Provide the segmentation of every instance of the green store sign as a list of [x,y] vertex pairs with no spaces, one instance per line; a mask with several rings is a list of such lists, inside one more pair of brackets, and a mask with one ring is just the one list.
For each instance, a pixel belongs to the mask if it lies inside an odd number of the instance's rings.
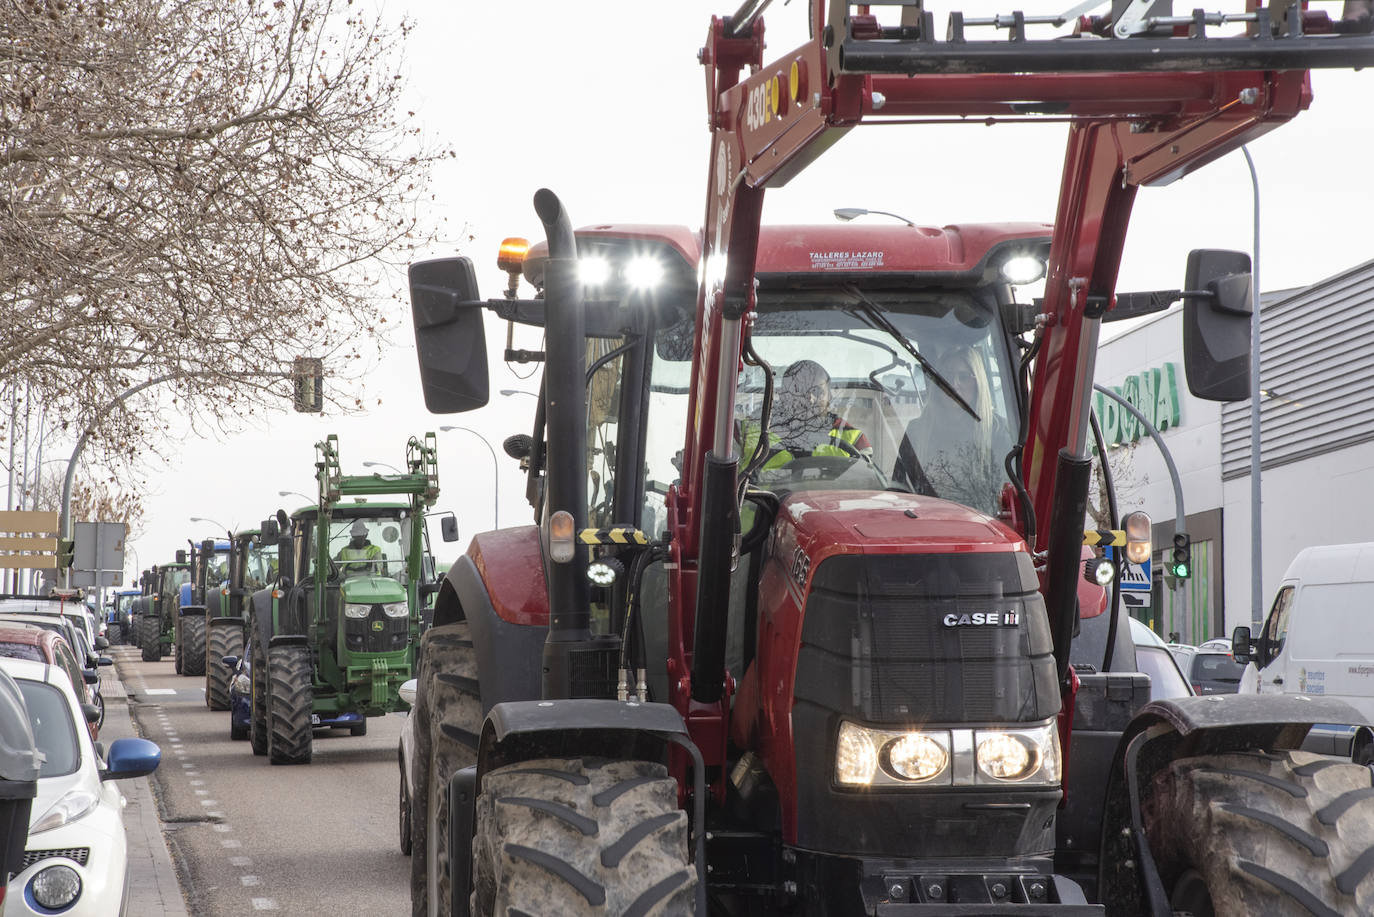
[[[1162,432],[1180,426],[1180,405],[1177,380],[1177,363],[1167,363],[1162,366],[1127,377],[1120,386],[1108,386],[1143,414],[1158,431]],[[1139,420],[1116,401],[1100,393],[1094,393],[1094,406],[1108,448],[1138,441],[1147,432]]]

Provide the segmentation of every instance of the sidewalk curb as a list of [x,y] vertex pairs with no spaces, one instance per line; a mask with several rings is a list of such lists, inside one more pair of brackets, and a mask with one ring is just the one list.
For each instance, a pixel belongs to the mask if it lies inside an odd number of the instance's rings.
[[[151,776],[120,781],[119,786],[127,800],[124,816],[126,837],[128,843],[129,897],[127,913],[141,917],[189,917],[177,873],[159,817],[158,805],[151,784]],[[107,714],[100,738],[106,745],[118,738],[141,736],[133,718],[133,694],[120,678],[118,671],[124,656],[132,647],[110,647],[110,653],[116,660],[114,671],[102,670],[102,691],[107,707]],[[160,768],[170,765],[165,753]]]

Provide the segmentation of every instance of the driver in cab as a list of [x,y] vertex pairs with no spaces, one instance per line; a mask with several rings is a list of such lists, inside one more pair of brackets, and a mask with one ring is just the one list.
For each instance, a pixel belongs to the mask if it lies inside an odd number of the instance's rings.
[[[770,417],[768,455],[760,470],[776,470],[800,457],[813,456],[830,456],[872,461],[873,447],[865,434],[830,409],[831,401],[830,375],[825,368],[813,360],[803,359],[790,365],[783,374]],[[747,463],[753,458],[759,439],[759,427],[746,421],[739,425],[743,460]]]
[[368,527],[364,521],[356,520],[349,530],[350,540],[339,552],[335,558],[339,565],[342,576],[373,575],[386,575],[385,564],[380,547],[370,543]]

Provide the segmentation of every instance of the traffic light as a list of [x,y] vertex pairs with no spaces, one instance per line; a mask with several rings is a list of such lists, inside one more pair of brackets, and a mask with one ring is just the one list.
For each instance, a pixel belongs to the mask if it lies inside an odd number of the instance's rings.
[[1172,556],[1169,565],[1169,573],[1178,579],[1185,579],[1191,577],[1191,555],[1189,535],[1185,533],[1178,533],[1174,535],[1173,542]]

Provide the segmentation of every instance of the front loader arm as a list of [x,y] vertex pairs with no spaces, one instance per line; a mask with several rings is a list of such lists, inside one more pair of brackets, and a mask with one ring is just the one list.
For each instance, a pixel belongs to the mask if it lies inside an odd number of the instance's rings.
[[[1086,34],[1031,41],[1020,19],[1005,41],[974,41],[962,22],[950,24],[951,40],[938,40],[930,15],[909,4],[899,27],[880,27],[865,5],[833,0],[813,5],[812,41],[768,64],[762,63],[763,27],[753,2],[733,18],[714,19],[700,58],[705,67],[712,135],[689,433],[685,445],[682,483],[672,501],[676,657],[684,667],[707,628],[688,616],[723,605],[724,594],[698,595],[698,584],[729,582],[712,569],[730,561],[731,519],[704,511],[712,502],[707,453],[729,459],[736,377],[751,299],[763,190],[783,185],[860,123],[1053,120],[1070,122],[1041,322],[1043,336],[1034,371],[1023,468],[1038,525],[1036,543],[1061,673],[1067,672],[1087,471],[1066,475],[1068,492],[1059,493],[1060,451],[1077,467],[1084,464],[1100,315],[1111,307],[1134,191],[1141,185],[1168,184],[1294,117],[1310,103],[1308,68],[1374,65],[1374,38],[1368,35],[1308,35],[1311,18],[1296,7],[1272,21],[1267,9],[1251,7],[1249,33],[1236,37],[1210,38],[1204,21],[1134,37],[1100,38]],[[718,680],[722,672],[696,667],[691,675],[694,695],[702,678]],[[1108,34],[1111,23],[1094,22],[1092,32]]]

